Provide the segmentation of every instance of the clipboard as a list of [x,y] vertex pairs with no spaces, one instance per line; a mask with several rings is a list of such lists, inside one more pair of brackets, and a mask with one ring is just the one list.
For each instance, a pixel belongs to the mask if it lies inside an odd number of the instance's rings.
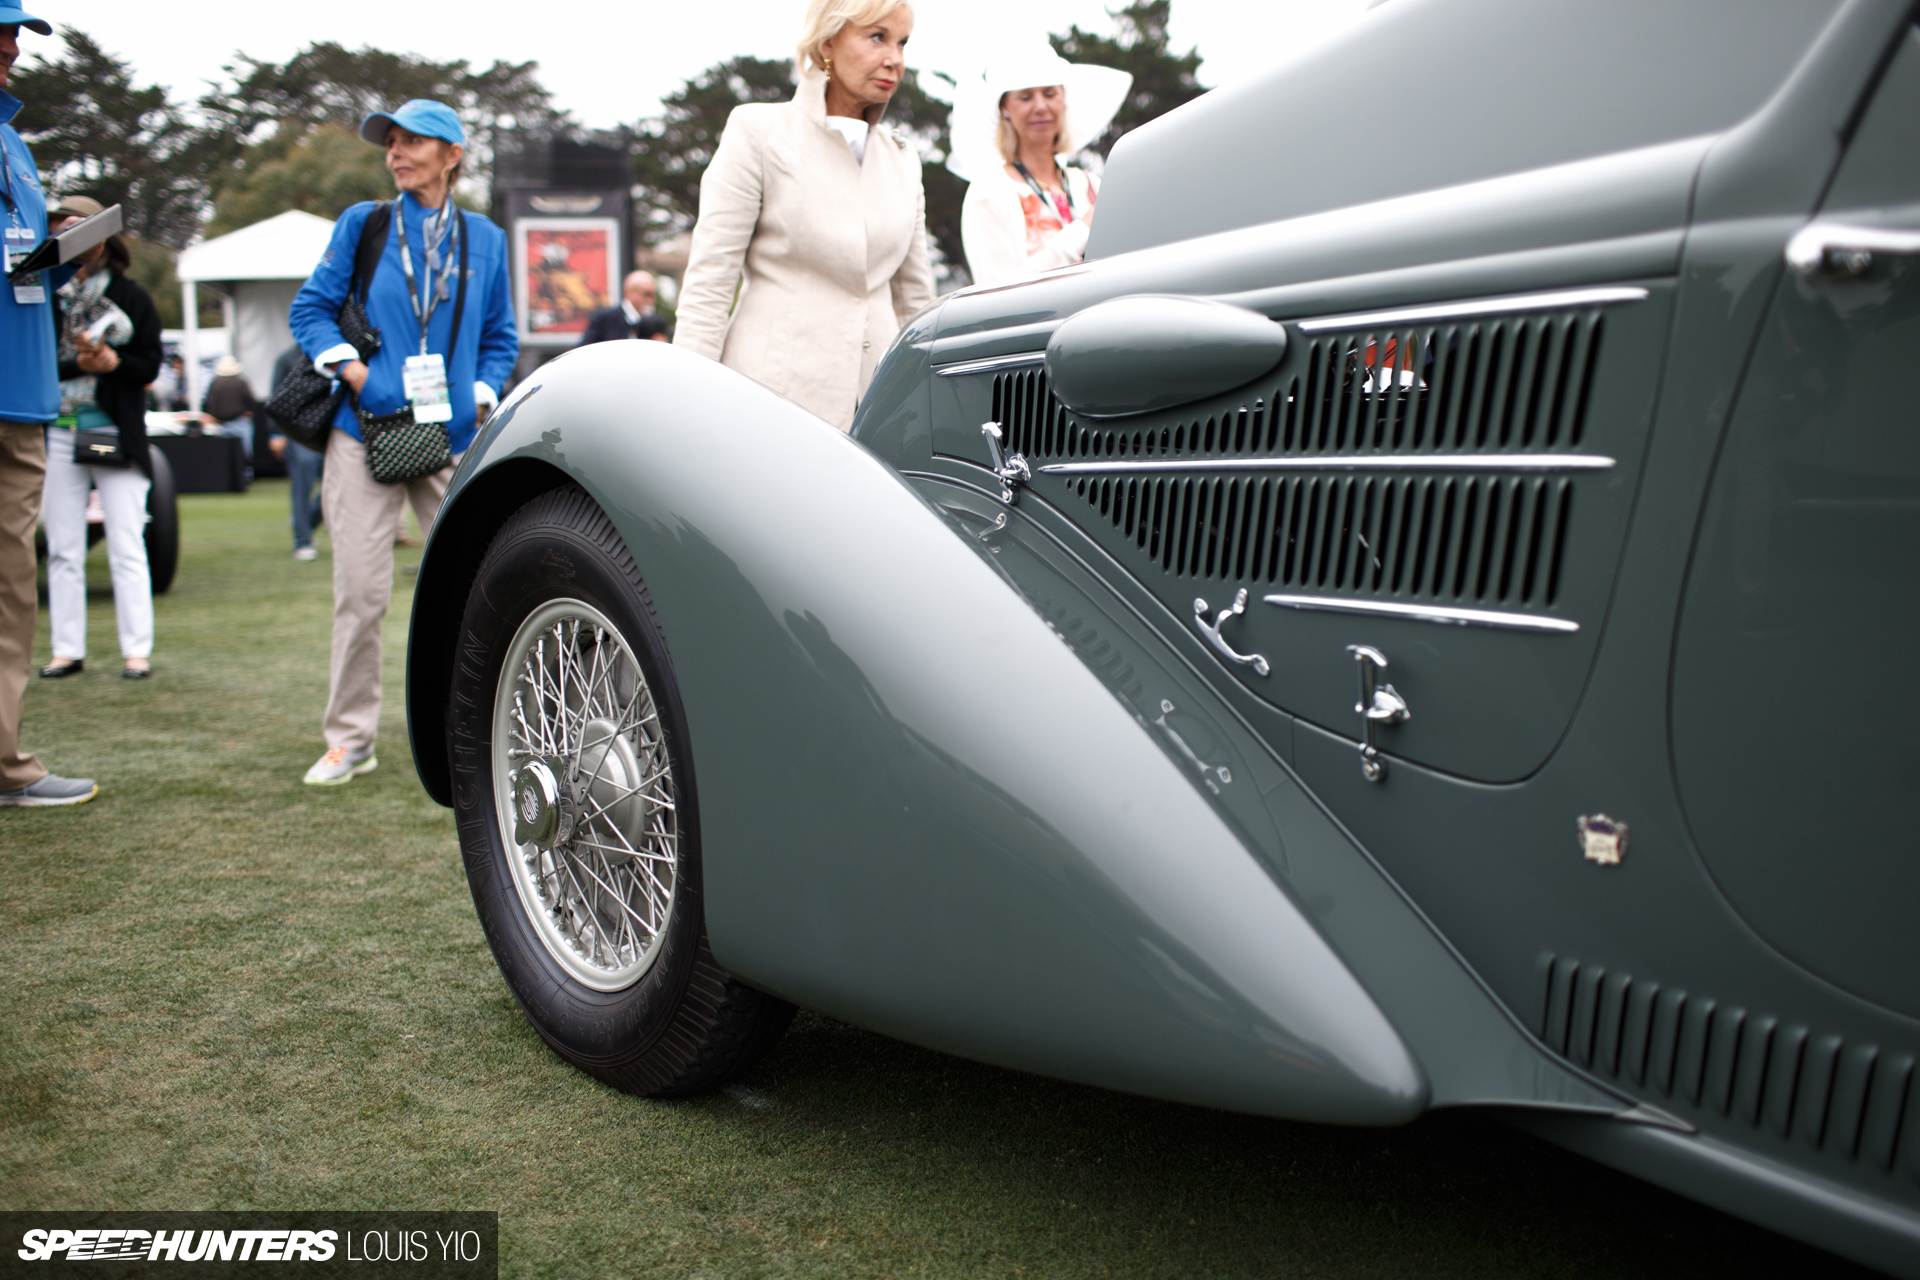
[[8,273],[8,281],[19,281],[40,271],[70,262],[123,229],[122,205],[117,204],[85,219],[39,245]]

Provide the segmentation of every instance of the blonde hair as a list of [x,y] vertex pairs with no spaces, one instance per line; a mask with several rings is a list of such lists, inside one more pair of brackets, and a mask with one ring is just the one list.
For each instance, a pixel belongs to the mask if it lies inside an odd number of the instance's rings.
[[795,56],[796,78],[803,78],[811,71],[826,72],[821,52],[822,46],[835,37],[848,25],[865,26],[877,23],[898,7],[909,6],[908,0],[809,0],[805,21]]
[[[1022,91],[1018,89],[1001,94],[996,105],[997,124],[996,135],[997,147],[1004,161],[1010,165],[1017,160],[1019,152],[1019,138],[1005,110],[1006,99],[1013,93]],[[1052,149],[1054,155],[1072,155],[1075,149],[1070,130],[1070,105],[1065,102],[1065,87],[1061,86],[1063,102],[1059,112],[1059,122]],[[1023,86],[1037,88],[1048,86]]]

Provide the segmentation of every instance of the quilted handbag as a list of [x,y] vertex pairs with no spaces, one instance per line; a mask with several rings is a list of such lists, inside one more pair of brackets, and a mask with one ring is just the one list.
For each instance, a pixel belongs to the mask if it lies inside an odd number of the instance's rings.
[[324,450],[327,434],[337,413],[343,393],[334,380],[320,375],[309,365],[304,365],[284,378],[263,408],[278,429],[289,438],[314,451]]
[[443,423],[416,423],[409,407],[391,414],[373,415],[361,410],[358,415],[369,468],[376,481],[385,484],[400,483],[431,474],[451,465],[450,439]]

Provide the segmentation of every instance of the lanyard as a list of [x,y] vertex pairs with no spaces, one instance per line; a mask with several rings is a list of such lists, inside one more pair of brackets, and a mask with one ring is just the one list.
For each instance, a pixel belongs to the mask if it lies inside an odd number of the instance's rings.
[[[438,294],[430,274],[424,292],[416,286],[416,279],[408,244],[404,215],[403,199],[396,199],[393,204],[399,234],[402,263],[409,292],[410,302],[420,328],[420,354],[428,355],[428,326],[438,301]],[[460,218],[450,191],[447,196],[448,203],[441,216],[456,219],[448,240],[446,258],[450,268],[453,261],[451,250],[453,236],[464,236],[464,219]]]
[[1022,161],[1015,160],[1015,167],[1044,204],[1051,204],[1060,214],[1064,223],[1071,223],[1074,219],[1075,208],[1071,194],[1071,187],[1064,170],[1056,169],[1060,177],[1062,192],[1062,200],[1052,199]]
[[10,219],[15,227],[21,226],[19,206],[14,192],[13,173],[11,158],[5,145],[4,138],[0,138],[0,175],[4,175],[4,191],[0,191],[0,198],[4,198]]

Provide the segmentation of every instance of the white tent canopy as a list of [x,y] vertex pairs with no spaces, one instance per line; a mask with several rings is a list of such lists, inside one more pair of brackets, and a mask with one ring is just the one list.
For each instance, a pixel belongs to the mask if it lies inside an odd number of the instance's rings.
[[260,399],[269,393],[273,361],[293,340],[286,315],[292,298],[319,261],[331,237],[334,222],[302,211],[289,211],[182,251],[175,266],[182,290],[190,403],[197,407],[204,392],[195,350],[198,330],[198,287],[204,283],[220,294],[232,353],[242,362],[243,375]]

